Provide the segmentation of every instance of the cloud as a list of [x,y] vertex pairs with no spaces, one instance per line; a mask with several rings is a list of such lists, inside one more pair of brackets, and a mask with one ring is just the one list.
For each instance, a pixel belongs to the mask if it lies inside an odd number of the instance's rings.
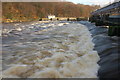
[[114,0],[115,2],[119,2],[120,0]]
[[111,2],[115,1],[113,0],[67,0],[65,1],[70,1],[76,3],[87,4],[91,5],[92,4],[97,5],[101,5],[102,6],[110,3]]
[[3,2],[59,2],[63,0],[61,0],[0,0]]
[[94,4],[103,6],[113,2],[115,0],[91,0],[93,1],[89,0],[89,2]]

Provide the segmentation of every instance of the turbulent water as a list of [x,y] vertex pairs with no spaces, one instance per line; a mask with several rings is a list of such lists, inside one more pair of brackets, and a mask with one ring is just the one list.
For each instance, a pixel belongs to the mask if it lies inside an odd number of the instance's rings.
[[2,43],[3,51],[3,73],[2,77],[7,78],[97,78],[97,74],[98,72],[99,66],[97,63],[99,59],[99,57],[97,53],[97,51],[93,50],[94,48],[94,44],[93,44],[91,35],[87,27],[79,23],[73,22],[60,22],[55,21],[57,22],[33,22],[25,24],[15,23],[10,25],[8,24],[4,24],[3,27],[3,35],[2,33],[3,39],[3,45]]

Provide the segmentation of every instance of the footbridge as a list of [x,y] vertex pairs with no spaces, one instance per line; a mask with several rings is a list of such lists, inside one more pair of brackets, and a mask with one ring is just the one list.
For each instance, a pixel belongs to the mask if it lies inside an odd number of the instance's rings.
[[119,2],[115,2],[106,6],[95,11],[91,13],[91,15],[89,19],[90,22],[94,22],[96,26],[110,26],[109,29],[109,33],[107,34],[112,35],[114,34],[115,36],[115,34],[120,35],[119,30],[120,32],[120,0]]

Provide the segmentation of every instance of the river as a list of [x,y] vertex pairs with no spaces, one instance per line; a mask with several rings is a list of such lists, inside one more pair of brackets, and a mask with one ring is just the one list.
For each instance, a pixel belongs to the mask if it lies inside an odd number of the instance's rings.
[[[17,23],[3,24],[2,37],[2,65],[3,75],[1,75],[5,78],[96,78],[103,75],[106,72],[102,71],[104,68],[102,64],[107,65],[102,61],[106,58],[102,59],[100,54],[102,54],[102,56],[104,56],[103,51],[106,53],[104,50],[110,49],[111,48],[109,43],[112,43],[115,47],[119,44],[116,42],[120,38],[116,37],[112,37],[112,38],[107,36],[107,28],[98,28],[92,24],[86,21],[75,22],[73,21],[38,21],[34,22],[22,23]],[[111,50],[114,51],[116,50]]]

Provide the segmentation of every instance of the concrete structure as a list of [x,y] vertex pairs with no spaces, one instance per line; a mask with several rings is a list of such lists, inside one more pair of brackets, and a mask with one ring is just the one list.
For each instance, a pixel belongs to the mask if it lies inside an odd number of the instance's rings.
[[98,26],[109,26],[108,31],[108,35],[111,36],[120,36],[120,32],[119,34],[120,30],[120,2],[115,2],[111,4],[102,8],[95,11],[91,13],[91,16],[89,20],[92,22],[95,22],[95,25]]

